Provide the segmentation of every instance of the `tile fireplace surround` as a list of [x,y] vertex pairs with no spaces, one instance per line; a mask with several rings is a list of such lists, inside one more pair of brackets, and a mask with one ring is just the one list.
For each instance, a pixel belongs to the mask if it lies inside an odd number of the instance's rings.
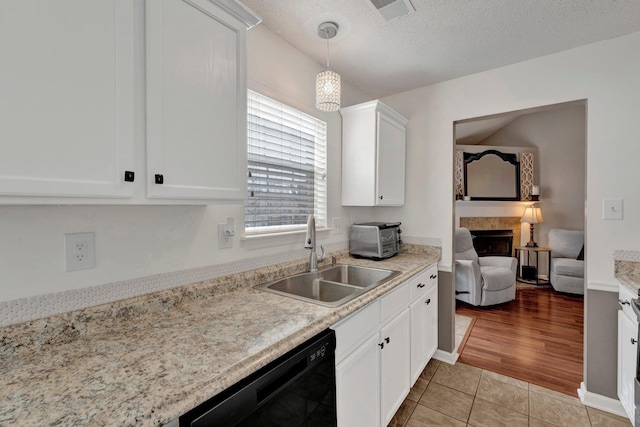
[[520,217],[460,217],[460,227],[465,227],[471,230],[513,230],[513,247],[520,245],[521,239],[521,228]]

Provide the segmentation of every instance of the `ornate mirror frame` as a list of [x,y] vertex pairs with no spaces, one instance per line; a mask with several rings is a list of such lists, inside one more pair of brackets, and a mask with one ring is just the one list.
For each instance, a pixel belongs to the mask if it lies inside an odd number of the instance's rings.
[[514,174],[515,196],[507,197],[485,197],[471,196],[471,200],[485,200],[508,201],[521,201],[520,174],[520,163],[517,158],[517,155],[512,153],[505,153],[495,150],[487,150],[480,153],[463,153],[464,195],[468,194],[468,173],[467,169],[469,163],[479,160],[486,155],[496,155],[502,160],[514,166]]

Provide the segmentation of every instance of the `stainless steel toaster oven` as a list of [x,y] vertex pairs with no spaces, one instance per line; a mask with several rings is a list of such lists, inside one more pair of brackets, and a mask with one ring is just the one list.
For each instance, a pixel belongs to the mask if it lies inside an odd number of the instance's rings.
[[388,258],[397,254],[400,250],[401,241],[400,234],[401,236],[400,222],[391,223],[377,222],[368,222],[370,223],[355,224],[351,225],[349,241],[350,254],[355,257],[367,258],[376,260]]

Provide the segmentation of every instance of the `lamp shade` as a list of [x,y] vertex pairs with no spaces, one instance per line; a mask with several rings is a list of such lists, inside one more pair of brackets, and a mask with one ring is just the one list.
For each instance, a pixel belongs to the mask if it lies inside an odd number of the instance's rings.
[[543,219],[540,208],[532,206],[526,208],[522,216],[520,221],[521,223],[525,222],[530,224],[543,223]]
[[341,87],[341,82],[340,75],[329,69],[318,74],[316,78],[316,108],[322,111],[333,112],[340,109]]

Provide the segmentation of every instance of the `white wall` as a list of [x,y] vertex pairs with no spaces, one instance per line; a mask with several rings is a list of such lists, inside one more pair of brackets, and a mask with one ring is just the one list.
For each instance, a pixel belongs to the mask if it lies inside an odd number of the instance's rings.
[[[548,246],[548,231],[552,228],[561,228],[579,230],[584,230],[586,146],[585,124],[586,114],[585,106],[580,105],[567,108],[558,108],[522,116],[489,137],[482,141],[482,145],[499,146],[525,146],[537,148],[537,154],[534,159],[535,165],[534,183],[541,186],[540,206],[545,223],[535,225],[535,240],[542,246]],[[526,238],[528,242],[529,234],[527,226]]]
[[[636,53],[640,40],[640,32],[630,35],[531,60],[384,98],[385,102],[409,119],[407,155],[407,205],[403,208],[406,225],[413,235],[442,239],[443,255],[441,269],[451,268],[453,217],[453,122],[460,120],[578,100],[587,100],[586,256],[587,308],[585,315],[585,382],[587,391],[615,398],[616,371],[615,318],[617,310],[614,293],[618,286],[613,269],[613,250],[618,249],[638,250],[640,246],[640,196],[637,191],[639,176],[637,160],[640,155],[640,121],[638,117],[640,109],[640,58]],[[624,221],[602,220],[602,199],[624,198]],[[612,329],[603,330],[588,325],[613,325]],[[613,292],[601,292],[595,289],[609,290]]]
[[[243,227],[243,205],[219,203],[207,206],[0,206],[0,301],[4,301],[175,271],[300,249],[303,241],[273,248],[246,250],[237,236],[233,249],[217,249],[217,224],[225,222],[227,217],[234,217],[238,232]],[[340,166],[341,122],[339,113],[321,113],[314,110],[314,77],[323,68],[264,27],[260,25],[248,32],[248,71],[250,86],[284,102],[304,110],[328,122],[328,169],[329,218],[342,217],[347,223],[349,215],[340,205]],[[96,240],[96,269],[64,273],[63,237],[66,232],[95,232]],[[136,137],[144,141],[144,71],[140,62],[144,55],[142,43],[138,43],[136,55],[138,59],[136,94]],[[363,102],[370,99],[343,81],[343,103]],[[143,1],[136,0],[136,19],[139,41],[144,34]],[[342,234],[329,236],[322,244],[346,242],[346,226]],[[144,170],[143,155],[141,150],[136,154],[138,170]]]
[[[403,210],[420,214],[408,215],[407,225],[415,235],[441,238],[443,243],[443,264],[451,264],[452,255],[453,157],[453,121],[576,100],[586,99],[588,103],[587,132],[587,238],[594,241],[588,252],[588,276],[590,282],[617,286],[613,273],[613,249],[639,249],[640,225],[637,221],[640,199],[636,191],[637,175],[636,159],[640,153],[640,145],[634,143],[640,133],[640,121],[636,119],[640,95],[640,58],[632,53],[640,40],[640,32],[631,35],[567,51],[388,97],[383,100],[409,119],[407,157],[407,204]],[[602,221],[602,198],[625,198],[625,221]]]

